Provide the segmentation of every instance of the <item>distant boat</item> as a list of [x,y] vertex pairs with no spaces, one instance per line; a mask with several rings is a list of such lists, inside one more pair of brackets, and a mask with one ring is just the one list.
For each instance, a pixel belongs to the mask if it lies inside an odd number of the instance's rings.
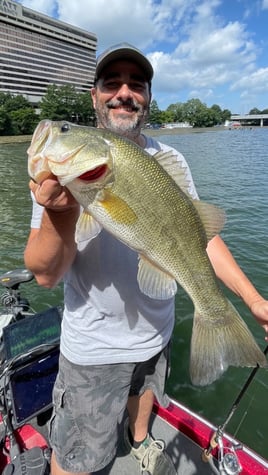
[[169,123],[163,124],[163,128],[171,129],[178,128],[190,128],[194,127],[187,122],[180,122],[178,123]]
[[242,127],[242,124],[238,121],[230,121],[226,120],[224,126],[229,128],[230,129],[237,129]]

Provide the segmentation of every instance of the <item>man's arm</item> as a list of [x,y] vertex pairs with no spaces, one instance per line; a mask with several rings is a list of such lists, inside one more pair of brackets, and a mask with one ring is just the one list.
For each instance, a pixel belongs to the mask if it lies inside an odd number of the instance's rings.
[[[262,297],[244,273],[237,263],[226,245],[220,236],[216,236],[208,243],[207,252],[216,274],[221,281],[231,290],[242,299],[249,308],[259,324],[263,326],[264,330],[268,333],[268,301]],[[268,342],[268,335],[266,339]]]
[[61,187],[54,178],[45,180],[40,186],[32,181],[30,183],[30,188],[34,194],[37,202],[44,207],[44,210],[40,229],[32,229],[30,233],[24,255],[25,266],[33,272],[38,283],[43,286],[51,288],[59,282],[72,263],[76,253],[76,244],[74,238],[76,224],[80,211],[80,206],[66,189]]

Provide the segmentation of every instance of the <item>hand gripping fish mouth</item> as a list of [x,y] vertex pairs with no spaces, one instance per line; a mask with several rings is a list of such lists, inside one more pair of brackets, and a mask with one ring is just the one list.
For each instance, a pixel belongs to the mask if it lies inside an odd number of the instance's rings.
[[111,175],[112,161],[109,157],[103,156],[98,160],[102,163],[93,165],[89,169],[89,163],[84,161],[81,152],[84,154],[87,144],[82,142],[75,144],[71,149],[69,146],[69,140],[65,151],[62,146],[64,139],[61,143],[61,147],[55,152],[57,145],[57,136],[68,137],[70,131],[75,125],[63,121],[60,128],[53,127],[53,122],[49,120],[44,120],[39,123],[34,133],[31,144],[27,152],[29,157],[28,166],[28,171],[33,180],[40,183],[52,175],[57,176],[58,180],[62,186],[64,186],[76,179],[86,183],[99,184],[103,181],[106,182]]

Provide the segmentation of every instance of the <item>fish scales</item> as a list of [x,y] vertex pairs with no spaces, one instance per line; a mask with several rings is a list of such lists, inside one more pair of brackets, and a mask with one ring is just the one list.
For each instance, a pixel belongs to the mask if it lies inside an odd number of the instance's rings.
[[51,173],[57,176],[60,183],[68,188],[85,210],[77,224],[76,239],[82,239],[86,235],[93,238],[102,227],[140,254],[139,269],[137,278],[141,291],[152,298],[168,298],[176,294],[177,287],[176,282],[182,286],[192,299],[195,308],[191,343],[190,372],[193,384],[206,385],[216,380],[230,366],[267,366],[266,359],[244,321],[222,292],[206,252],[207,238],[219,231],[222,215],[213,206],[192,200],[187,193],[187,187],[177,169],[180,164],[174,164],[171,156],[151,156],[132,142],[107,130],[76,126],[65,122],[42,121],[36,129],[28,152],[29,173],[38,183]]

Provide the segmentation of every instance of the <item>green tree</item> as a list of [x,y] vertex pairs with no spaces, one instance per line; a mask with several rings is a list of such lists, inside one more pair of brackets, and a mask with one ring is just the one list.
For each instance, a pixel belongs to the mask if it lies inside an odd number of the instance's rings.
[[[208,110],[207,106],[198,99],[194,98],[195,99],[188,100],[185,104],[185,120],[191,125],[195,127],[206,127],[208,122],[208,114],[207,110]],[[209,117],[209,123],[211,119]]]
[[7,112],[10,112],[22,109],[29,109],[32,107],[31,106],[30,102],[21,95],[12,95],[8,94],[6,99],[5,106]]
[[77,94],[75,103],[74,107],[75,121],[81,123],[79,124],[88,125],[95,125],[96,120],[95,113],[91,96],[92,95],[88,92],[84,93],[81,93]]
[[174,122],[174,116],[173,112],[168,109],[164,111],[161,111],[160,122],[162,124],[166,123],[170,123]]
[[14,110],[10,112],[11,126],[11,130],[13,135],[19,135],[32,134],[39,120],[39,118],[35,112],[32,108],[22,109]]
[[149,116],[149,122],[152,124],[160,124],[161,122],[161,111],[159,108],[156,100],[152,100],[150,107]]
[[69,85],[58,86],[54,84],[48,86],[46,94],[42,98],[40,104],[40,119],[61,120],[66,120],[71,121],[75,118],[76,110],[76,98],[77,94],[74,87]]
[[222,112],[222,122],[223,124],[226,120],[230,120],[231,116],[232,115],[230,110],[226,109],[225,108]]
[[222,111],[219,105],[215,104],[213,105],[212,105],[210,109],[212,113],[213,125],[221,124],[222,122]]
[[[3,105],[0,105],[0,131],[0,135],[4,136],[5,135],[11,135],[11,121],[10,117],[5,108]],[[1,98],[0,100],[0,104],[1,104]]]
[[168,106],[167,110],[170,114],[172,118],[171,119],[169,122],[185,122],[185,113],[186,115],[185,108],[185,104],[183,103],[176,103]]
[[90,93],[78,93],[72,85],[57,86],[56,84],[48,86],[46,94],[43,97],[40,104],[40,119],[61,120],[65,120],[86,125],[93,125],[95,122],[95,114]]
[[263,113],[259,110],[259,109],[255,107],[256,108],[251,109],[249,113],[251,115],[255,115]]
[[0,106],[4,106],[6,103],[9,97],[11,97],[11,94],[9,93],[0,92]]
[[31,134],[33,131],[38,121],[38,118],[36,114],[29,101],[21,95],[13,95],[9,93],[0,93],[0,135],[6,135]]

